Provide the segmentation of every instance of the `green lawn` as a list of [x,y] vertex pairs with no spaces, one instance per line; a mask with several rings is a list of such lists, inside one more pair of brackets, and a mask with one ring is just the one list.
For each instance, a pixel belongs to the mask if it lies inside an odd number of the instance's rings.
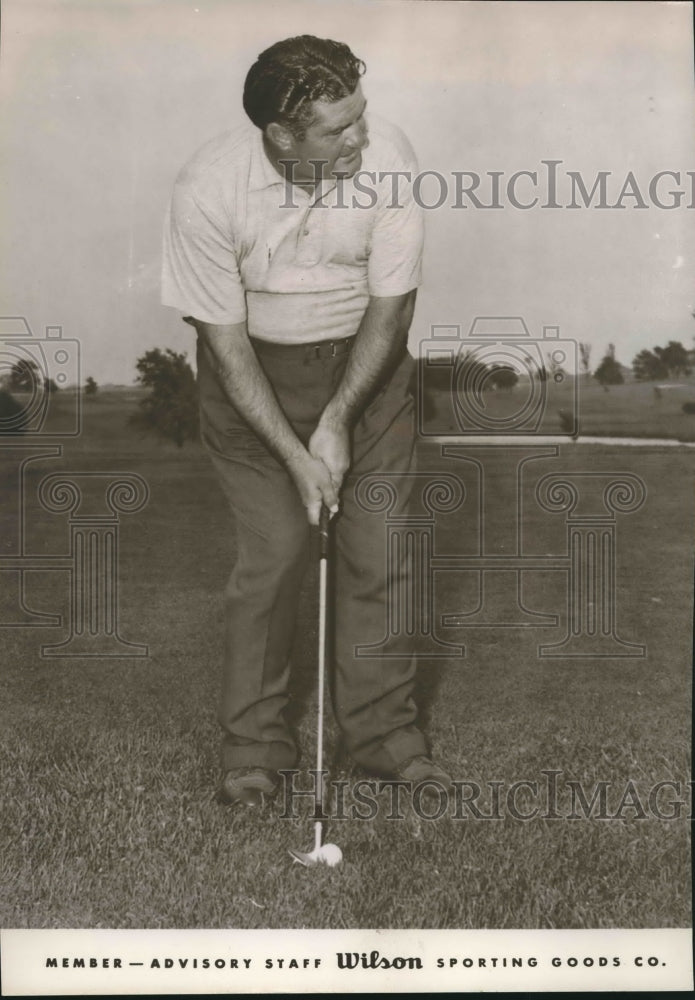
[[[560,411],[574,413],[575,401],[579,432],[581,436],[630,437],[695,441],[695,415],[682,412],[683,403],[695,403],[695,380],[691,377],[684,377],[669,383],[661,383],[659,389],[652,383],[631,382],[605,389],[583,377],[575,382],[571,380],[549,387],[541,425],[544,434],[562,434]],[[450,433],[458,427],[451,404],[451,390],[440,388],[444,384],[440,378],[439,383],[425,381],[424,385],[431,386],[428,392],[428,422],[433,432]],[[510,391],[501,390],[484,394],[480,406],[473,409],[477,415],[483,409],[493,417],[514,416],[521,412],[530,391],[530,386],[520,383]]]
[[[62,552],[68,543],[65,517],[37,513],[32,491],[43,475],[57,470],[137,472],[152,490],[148,507],[121,523],[121,635],[149,645],[148,659],[85,660],[41,658],[40,643],[61,641],[63,629],[4,629],[1,756],[3,785],[0,923],[6,927],[440,927],[670,927],[691,925],[687,807],[681,819],[636,818],[628,808],[620,819],[501,819],[421,819],[407,808],[405,820],[389,819],[385,793],[376,819],[333,821],[326,834],[344,850],[345,862],[337,869],[305,870],[289,859],[288,847],[310,848],[311,818],[282,819],[279,804],[256,816],[224,809],[215,802],[218,735],[214,715],[222,640],[221,591],[235,550],[225,504],[203,451],[196,445],[181,450],[129,435],[124,426],[134,398],[105,393],[85,402],[85,433],[66,447],[63,459],[38,461],[28,472],[28,550]],[[544,780],[542,770],[562,771],[560,781],[610,782],[612,809],[630,780],[644,802],[656,781],[689,779],[693,457],[686,451],[566,445],[557,459],[542,459],[536,471],[631,471],[647,483],[648,500],[638,512],[618,518],[618,628],[623,639],[648,645],[645,659],[539,660],[537,645],[560,637],[544,629],[459,629],[446,636],[467,645],[466,658],[422,662],[418,692],[435,752],[460,779],[478,783]],[[313,767],[315,711],[316,578],[312,572],[301,595],[292,710],[303,752],[301,767]],[[564,536],[564,519],[528,505],[524,530],[530,551],[559,552]],[[67,610],[67,575],[36,572],[28,583],[32,607],[46,611]],[[529,574],[527,601],[536,608],[562,613],[564,598],[559,574]],[[469,602],[470,578],[453,572],[438,578],[437,611],[456,612]],[[455,551],[468,544],[471,527],[452,514],[438,521],[437,552]],[[2,526],[8,552],[17,529],[11,479],[2,479]],[[467,475],[465,464],[443,460],[437,446],[421,452],[421,469]],[[360,779],[341,754],[329,724],[327,758],[337,779]],[[513,509],[506,482],[491,477],[487,491],[505,511]]]

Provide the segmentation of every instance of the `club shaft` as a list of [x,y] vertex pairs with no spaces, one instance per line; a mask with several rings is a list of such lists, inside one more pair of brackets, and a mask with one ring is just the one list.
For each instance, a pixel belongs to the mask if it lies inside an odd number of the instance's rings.
[[325,557],[320,559],[319,566],[319,618],[318,641],[318,710],[316,767],[318,784],[317,789],[317,802],[320,808],[323,804],[323,782],[322,777],[325,683],[326,637],[327,587],[327,561]]
[[324,784],[323,779],[323,748],[327,633],[327,594],[328,580],[327,565],[329,546],[330,511],[322,504],[319,523],[319,614],[318,637],[318,719],[317,724],[316,785],[316,797],[317,817],[315,823],[315,850],[319,851],[322,841],[322,825]]

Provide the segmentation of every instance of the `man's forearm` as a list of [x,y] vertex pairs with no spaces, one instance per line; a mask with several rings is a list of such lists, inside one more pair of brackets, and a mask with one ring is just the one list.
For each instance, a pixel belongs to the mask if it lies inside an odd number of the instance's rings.
[[227,326],[206,324],[196,321],[195,326],[203,341],[204,348],[212,358],[214,367],[231,402],[269,449],[286,465],[290,465],[302,457],[306,452],[286,417],[262,368],[247,334],[245,324]]
[[391,298],[372,298],[363,317],[339,387],[322,414],[321,423],[325,426],[336,426],[347,427],[352,425],[381,386],[388,380],[407,348],[407,337],[414,309],[416,294],[414,290],[405,295]]
[[259,438],[286,467],[298,491],[311,523],[318,524],[322,503],[334,512],[338,509],[338,492],[332,481],[330,471],[320,456],[311,455],[294,432],[259,362],[248,335],[245,323],[227,326],[206,324],[189,318],[202,340],[204,349],[211,357],[212,363],[231,402]]

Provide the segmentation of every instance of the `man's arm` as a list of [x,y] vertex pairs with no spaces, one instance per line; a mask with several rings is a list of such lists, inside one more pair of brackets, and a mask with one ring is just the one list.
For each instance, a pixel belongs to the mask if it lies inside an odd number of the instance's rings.
[[260,364],[248,336],[246,322],[233,325],[214,325],[190,318],[203,341],[204,348],[211,356],[229,399],[259,437],[287,468],[307,509],[309,521],[317,525],[322,502],[333,511],[337,510],[338,489],[320,455],[310,454],[298,438],[286,417]]
[[379,388],[389,379],[407,347],[407,337],[415,306],[416,288],[402,295],[385,297],[371,297],[363,317],[340,384],[336,392],[325,408],[308,446],[310,454],[324,463],[329,468],[335,491],[339,490],[350,464],[350,429]]

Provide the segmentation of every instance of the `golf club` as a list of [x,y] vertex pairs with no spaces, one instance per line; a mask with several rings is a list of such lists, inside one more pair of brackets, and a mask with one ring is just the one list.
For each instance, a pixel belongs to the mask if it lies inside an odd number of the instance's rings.
[[323,823],[325,816],[323,809],[323,799],[324,785],[322,772],[323,752],[324,701],[327,624],[327,568],[329,541],[330,512],[326,506],[322,505],[319,523],[319,617],[318,640],[318,710],[316,772],[316,793],[314,819],[314,846],[312,851],[304,852],[294,849],[289,850],[290,855],[297,861],[306,867],[318,864],[326,864],[331,867],[339,864],[342,859],[342,852],[338,846],[330,843],[322,844]]

